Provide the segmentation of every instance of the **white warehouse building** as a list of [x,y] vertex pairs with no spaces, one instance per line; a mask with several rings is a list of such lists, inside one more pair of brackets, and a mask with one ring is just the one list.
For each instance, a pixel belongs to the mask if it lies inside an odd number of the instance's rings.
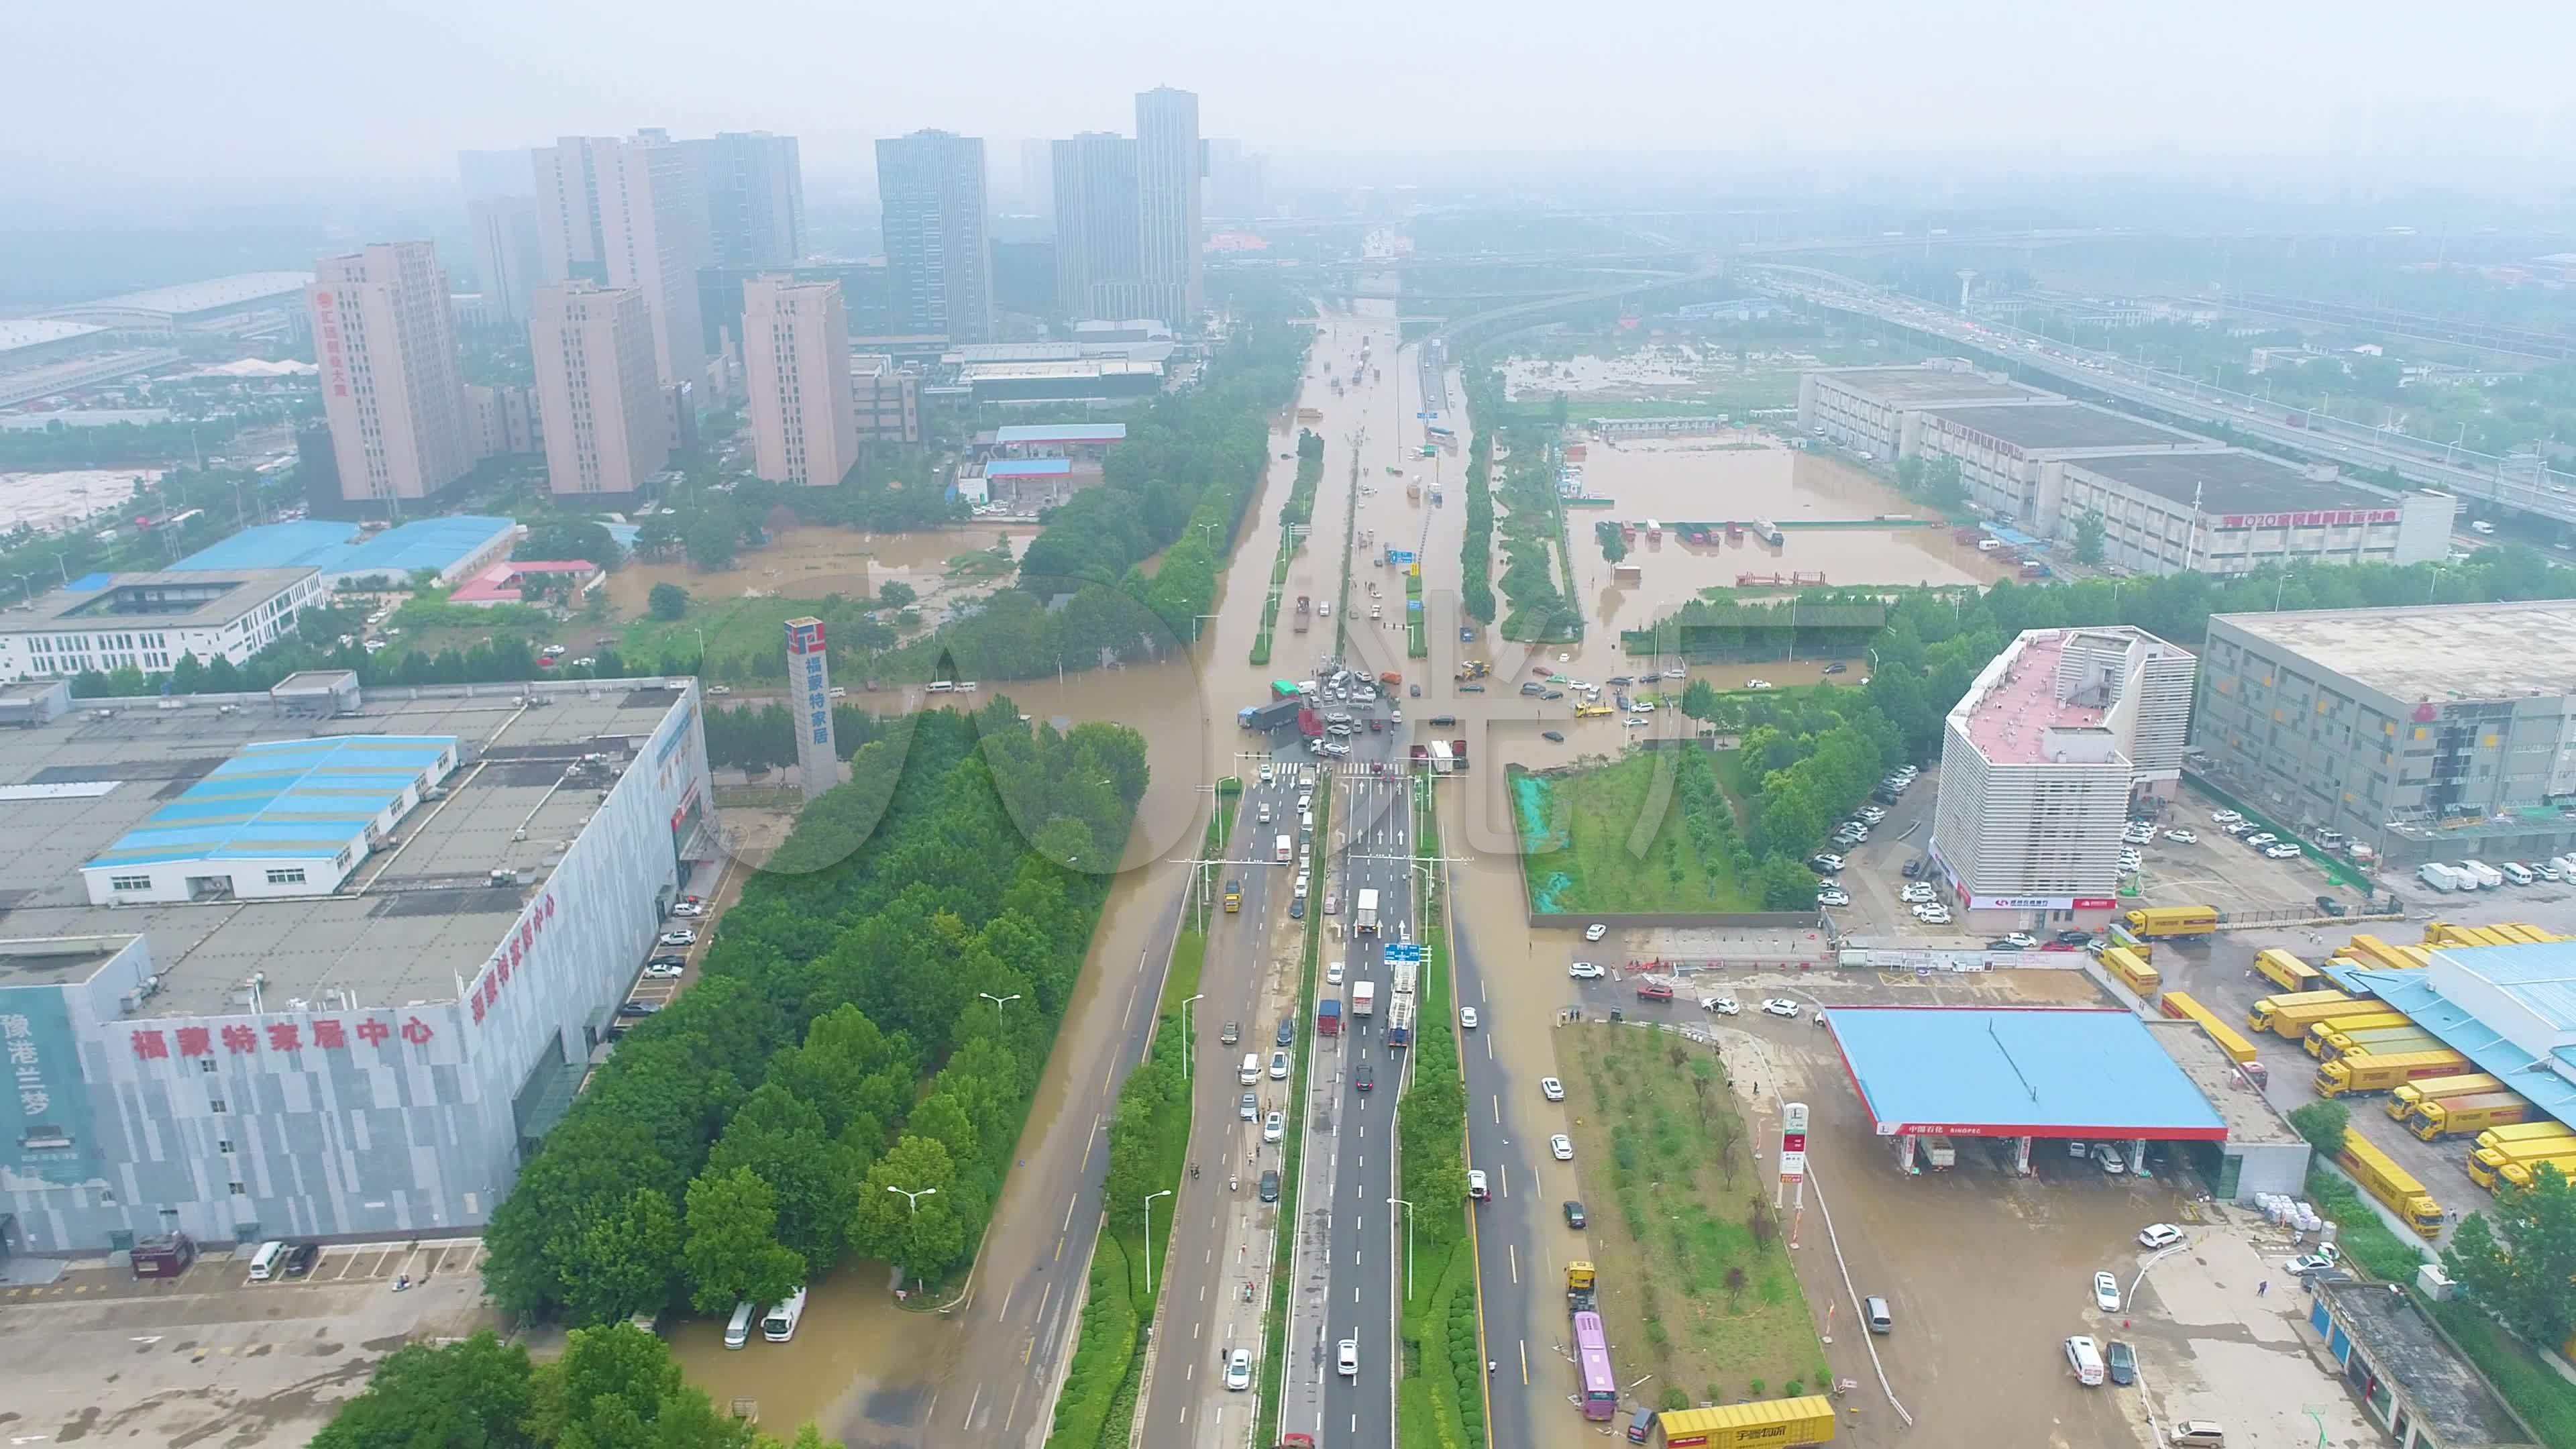
[[1813,370],[1801,374],[1797,420],[1801,431],[1879,458],[1897,459],[1907,417],[1928,408],[1971,404],[2006,405],[2062,401],[2056,395],[2007,380],[2001,373],[1980,373],[1963,359],[1938,359],[1919,365],[1859,367]]
[[2123,841],[2133,802],[2144,796],[2175,795],[2194,690],[2196,660],[2182,648],[2131,627],[2027,631],[1985,668],[1945,719],[1942,763],[1931,855],[1967,927],[1979,931],[2099,927],[2116,908]]
[[67,676],[130,667],[150,673],[168,672],[183,653],[208,663],[219,657],[238,665],[294,627],[297,611],[324,600],[326,591],[320,571],[305,567],[214,572],[176,571],[87,576],[55,589],[0,620],[0,681]]
[[2212,452],[2156,452],[2044,462],[2037,471],[2037,533],[2072,540],[2081,521],[2090,514],[2104,521],[2104,562],[2156,575],[2190,571],[2226,576],[2285,562],[2414,564],[2446,557],[2457,504],[2449,494],[2416,491],[2394,494],[2341,481],[2333,464],[2298,467],[2245,450]]

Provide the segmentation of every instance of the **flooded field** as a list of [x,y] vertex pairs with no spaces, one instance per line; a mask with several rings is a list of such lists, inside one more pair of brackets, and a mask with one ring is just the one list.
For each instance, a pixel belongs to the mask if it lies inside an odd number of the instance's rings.
[[886,581],[904,581],[922,598],[925,616],[933,618],[936,601],[951,591],[988,592],[999,580],[992,578],[952,578],[946,564],[956,555],[990,549],[1001,536],[1010,536],[1015,556],[1038,531],[1037,526],[983,523],[917,533],[877,534],[842,527],[791,525],[773,531],[770,545],[741,552],[730,569],[702,572],[681,559],[633,563],[611,575],[607,586],[614,611],[626,619],[643,615],[650,588],[664,582],[679,584],[701,600],[775,596],[818,599],[836,593],[862,598]]
[[[1835,458],[1785,449],[1755,432],[1709,437],[1591,444],[1583,467],[1586,493],[1614,500],[1614,507],[1569,509],[1578,599],[1597,624],[1613,629],[1642,627],[1710,587],[1734,587],[1748,574],[1755,588],[1772,578],[1833,586],[1989,584],[2005,572],[1939,525],[1934,511],[1911,502],[1872,476]],[[1668,525],[1659,543],[1641,527],[1623,564],[1639,570],[1635,582],[1618,582],[1593,537],[1593,525],[1605,519],[1638,525],[1652,519]],[[1670,526],[1677,521],[1769,519],[1783,526],[1782,543],[1767,545],[1751,531],[1714,545],[1684,544]],[[1868,526],[1882,519],[1922,520],[1931,525]]]
[[134,495],[139,484],[157,483],[165,470],[155,468],[0,472],[0,529],[13,529],[21,525],[40,530],[60,530],[100,513],[122,509]]

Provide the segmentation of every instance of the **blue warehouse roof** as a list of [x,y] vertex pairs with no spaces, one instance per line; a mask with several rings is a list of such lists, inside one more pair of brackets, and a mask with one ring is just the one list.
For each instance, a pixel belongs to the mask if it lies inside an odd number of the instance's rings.
[[377,574],[399,577],[421,567],[446,572],[516,526],[508,518],[461,515],[417,520],[361,540],[356,524],[312,519],[251,527],[182,559],[171,569],[190,571],[230,571],[254,568],[314,567],[328,577]]
[[[2407,1016],[2561,1123],[2576,1125],[2576,1044],[2556,1045],[2545,1058],[2512,1042],[2497,1028],[2436,990],[2428,970],[2351,972],[2358,983]],[[2435,956],[2486,980],[2563,1042],[2576,1027],[2576,942],[2437,949]]]
[[998,445],[1065,443],[1113,443],[1125,440],[1127,432],[1125,423],[1071,424],[1051,424],[1008,425],[997,428],[994,439]]
[[1900,1133],[2221,1141],[2228,1135],[2219,1113],[2137,1017],[2123,1010],[2040,1008],[2001,1009],[1844,1007],[1831,1008],[1827,1018],[1853,1083],[1882,1136]]
[[425,772],[456,750],[456,737],[355,735],[249,744],[85,864],[87,868],[168,863],[175,861],[334,857]]
[[323,566],[327,574],[362,575],[378,572],[397,575],[423,568],[445,571],[516,526],[510,518],[459,515],[421,520],[397,526],[355,545],[336,565]]
[[1073,463],[1068,458],[1042,458],[1020,460],[998,459],[988,462],[984,469],[986,477],[1049,476],[1069,475]]
[[356,523],[322,520],[303,520],[250,527],[185,557],[171,567],[178,571],[229,571],[257,568],[315,567],[329,570],[325,561],[343,554],[359,532]]

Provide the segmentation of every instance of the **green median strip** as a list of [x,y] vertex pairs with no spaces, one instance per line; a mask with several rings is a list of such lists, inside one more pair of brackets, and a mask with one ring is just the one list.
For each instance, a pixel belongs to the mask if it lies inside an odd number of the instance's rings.
[[[1482,1449],[1488,1434],[1484,1394],[1473,1368],[1481,1358],[1476,1251],[1471,1240],[1465,1192],[1465,1094],[1450,984],[1451,946],[1438,890],[1423,893],[1419,936],[1425,952],[1418,988],[1412,1071],[1401,1098],[1400,1195],[1417,1206],[1409,1245],[1413,1272],[1399,1323],[1404,1365],[1398,1393],[1398,1444],[1404,1449]],[[1416,858],[1427,861],[1439,856],[1437,816],[1426,803],[1416,803],[1415,824]]]

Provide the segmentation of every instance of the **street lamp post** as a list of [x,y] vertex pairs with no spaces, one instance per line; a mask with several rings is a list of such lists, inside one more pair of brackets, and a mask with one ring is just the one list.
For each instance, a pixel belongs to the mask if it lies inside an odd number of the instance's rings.
[[1392,1205],[1403,1207],[1406,1213],[1406,1238],[1405,1293],[1409,1301],[1412,1291],[1414,1206],[1409,1201],[1391,1196],[1387,1201]]
[[1192,1078],[1192,1059],[1194,1055],[1191,1031],[1194,1013],[1191,1009],[1194,1003],[1205,998],[1203,992],[1186,997],[1182,1004],[1182,1026],[1184,1034],[1184,1072],[1185,1086]]
[[1021,999],[1021,993],[1014,993],[1008,996],[999,997],[979,991],[978,996],[982,999],[993,1002],[997,1009],[997,1025],[1003,1016],[1002,1008],[1009,1002]]
[[1146,1278],[1145,1283],[1146,1298],[1150,1301],[1152,1292],[1153,1253],[1151,1245],[1151,1204],[1156,1198],[1172,1196],[1174,1189],[1163,1189],[1148,1195],[1144,1201]]
[[892,1193],[906,1197],[913,1214],[917,1216],[918,1198],[935,1194],[939,1191],[935,1188],[919,1190],[918,1192],[910,1191],[889,1185],[886,1190]]

